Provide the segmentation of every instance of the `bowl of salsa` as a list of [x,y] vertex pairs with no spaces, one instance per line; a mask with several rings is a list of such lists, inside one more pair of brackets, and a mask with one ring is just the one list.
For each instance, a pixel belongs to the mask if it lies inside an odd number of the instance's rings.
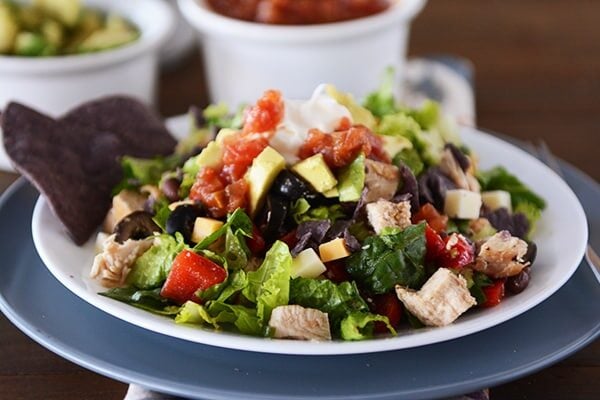
[[198,0],[178,0],[182,13],[198,33],[204,57],[206,77],[212,102],[222,101],[232,105],[246,103],[259,96],[263,87],[280,87],[292,98],[306,98],[311,94],[306,91],[322,82],[330,82],[360,98],[379,82],[385,69],[393,65],[400,78],[403,73],[410,23],[425,4],[425,0]]

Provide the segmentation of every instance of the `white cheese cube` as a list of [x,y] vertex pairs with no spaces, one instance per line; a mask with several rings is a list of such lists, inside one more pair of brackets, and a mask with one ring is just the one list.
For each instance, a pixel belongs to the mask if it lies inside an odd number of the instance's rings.
[[326,271],[326,267],[313,249],[308,248],[298,254],[292,261],[291,274],[292,278],[300,277],[307,278],[315,278],[317,277]]
[[482,203],[482,199],[480,193],[470,191],[462,189],[457,189],[455,190],[448,190],[446,193],[444,208],[444,213],[451,218],[468,219],[474,219],[479,217],[479,215]]
[[492,210],[492,211],[501,208],[507,208],[509,212],[512,212],[511,201],[511,196],[509,192],[501,190],[496,190],[494,191],[487,191],[481,193],[482,201],[484,205]]
[[327,262],[347,257],[351,254],[347,248],[345,242],[343,238],[338,238],[331,241],[324,243],[319,246],[319,251],[320,257],[323,262]]
[[198,243],[222,227],[224,223],[221,221],[209,218],[202,217],[198,217],[195,221],[191,239],[193,242]]

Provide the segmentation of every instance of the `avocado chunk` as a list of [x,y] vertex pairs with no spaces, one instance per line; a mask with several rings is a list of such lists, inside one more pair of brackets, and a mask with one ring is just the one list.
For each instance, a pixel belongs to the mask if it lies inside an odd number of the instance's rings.
[[80,44],[78,50],[81,52],[94,52],[122,46],[137,39],[138,33],[132,30],[113,30],[106,28],[94,32]]
[[36,33],[28,32],[22,32],[17,35],[15,42],[15,46],[14,50],[15,54],[22,56],[40,56],[46,54],[47,50],[51,54],[50,46],[47,42],[42,35]]
[[209,167],[213,168],[217,167],[221,164],[223,155],[223,150],[222,146],[215,141],[210,141],[207,145],[202,151],[196,158],[196,163],[199,167],[198,170],[204,167]]
[[338,176],[338,180],[339,182],[337,188],[339,192],[339,200],[342,202],[349,202],[358,201],[360,198],[364,187],[365,179],[365,164],[364,162],[365,158],[363,152],[356,157],[354,161],[347,166],[343,168]]
[[245,177],[249,187],[250,213],[252,217],[261,207],[265,197],[277,175],[285,168],[285,161],[284,157],[271,147],[267,146],[254,160]]
[[13,47],[19,28],[16,20],[13,14],[7,5],[0,3],[0,53],[6,53],[11,51]]
[[337,181],[330,169],[325,162],[322,154],[316,154],[298,163],[292,167],[292,171],[297,174],[312,185],[315,190],[321,193],[325,193],[336,187]]
[[35,0],[34,5],[38,7],[42,10],[60,21],[60,22],[69,27],[73,27],[77,24],[81,10],[81,5],[80,0]]

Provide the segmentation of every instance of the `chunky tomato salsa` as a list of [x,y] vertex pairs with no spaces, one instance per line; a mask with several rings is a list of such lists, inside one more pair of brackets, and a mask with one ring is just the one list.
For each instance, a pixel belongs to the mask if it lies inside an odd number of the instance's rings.
[[295,25],[329,23],[355,19],[379,13],[390,7],[392,0],[208,0],[209,5],[218,13],[237,19],[272,24]]

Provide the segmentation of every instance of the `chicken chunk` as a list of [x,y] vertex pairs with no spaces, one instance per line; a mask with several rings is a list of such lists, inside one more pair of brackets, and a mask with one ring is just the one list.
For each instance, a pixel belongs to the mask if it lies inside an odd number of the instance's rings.
[[328,315],[325,313],[315,309],[307,308],[297,305],[277,306],[272,312],[269,322],[269,327],[274,328],[274,337],[279,338],[287,338],[318,341],[331,340],[331,336],[329,324]]
[[108,287],[118,287],[123,285],[133,265],[139,256],[140,256],[151,247],[153,243],[153,239],[149,238],[142,240],[134,240],[128,239],[122,244],[115,241],[114,233],[104,240],[102,246],[102,250],[94,259],[93,266],[90,275],[91,279],[99,277],[103,286]]
[[410,202],[406,201],[395,203],[385,200],[379,200],[375,202],[367,204],[366,208],[368,220],[378,235],[384,228],[393,227],[403,229],[411,225],[411,209]]
[[398,188],[400,180],[399,170],[396,166],[368,159],[366,159],[365,162],[366,171],[365,180],[366,194],[364,200],[366,204],[376,201],[380,199],[389,200],[394,196]]
[[518,237],[513,237],[508,231],[504,230],[495,234],[488,239],[481,245],[473,268],[493,278],[503,278],[517,275],[526,267],[531,263],[525,262],[523,258],[527,252],[528,246],[526,242]]
[[447,148],[443,151],[439,166],[441,171],[452,180],[455,185],[460,189],[463,189],[475,192],[480,192],[481,188],[476,178],[467,170],[465,173],[449,148]]
[[428,280],[419,291],[410,290],[399,285],[396,286],[396,292],[399,299],[410,313],[417,317],[422,323],[428,326],[444,326],[450,324],[454,321],[463,313],[476,304],[476,299],[472,297],[468,289],[466,280],[461,276],[455,274],[445,268],[439,268]]

